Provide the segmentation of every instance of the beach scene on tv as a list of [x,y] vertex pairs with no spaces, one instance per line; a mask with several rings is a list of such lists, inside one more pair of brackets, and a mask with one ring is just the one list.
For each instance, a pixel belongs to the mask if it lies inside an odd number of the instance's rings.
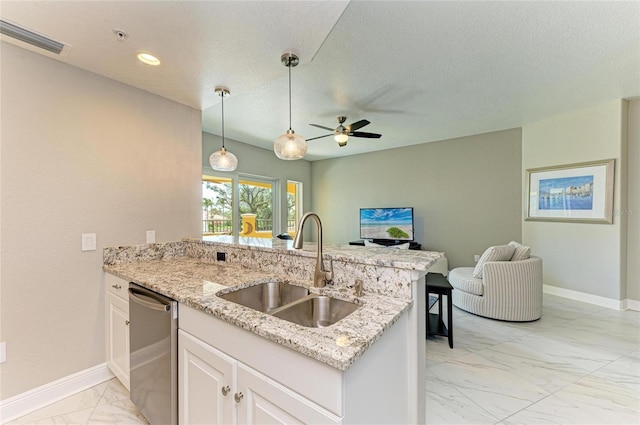
[[360,210],[360,237],[364,239],[382,239],[413,240],[413,213],[412,208],[368,208]]

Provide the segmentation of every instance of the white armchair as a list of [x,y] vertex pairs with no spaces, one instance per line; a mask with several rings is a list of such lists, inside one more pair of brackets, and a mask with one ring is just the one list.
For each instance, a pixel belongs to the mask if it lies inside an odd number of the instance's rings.
[[459,308],[474,314],[495,319],[510,321],[531,321],[539,319],[542,313],[542,294],[543,290],[542,267],[542,259],[532,255],[529,259],[514,261],[489,261],[484,264],[482,278],[473,277],[474,267],[462,267],[451,270],[448,277],[449,281],[453,287],[452,296],[453,304]]

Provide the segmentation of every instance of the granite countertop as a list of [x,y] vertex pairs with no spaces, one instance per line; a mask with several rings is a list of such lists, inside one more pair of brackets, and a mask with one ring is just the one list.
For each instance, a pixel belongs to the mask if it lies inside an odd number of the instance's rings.
[[[328,259],[362,264],[420,271],[425,271],[432,265],[444,256],[444,252],[400,249],[396,249],[392,247],[371,247],[331,244],[323,244],[323,258]],[[292,240],[285,240],[249,237],[218,236],[203,240],[205,244],[216,245],[240,246],[244,249],[279,253],[285,253],[289,255],[307,257],[315,257],[317,252],[316,242],[305,242],[302,249],[292,249]],[[193,239],[194,243],[201,241]]]
[[[220,298],[215,294],[230,292],[236,289],[275,280],[307,287],[310,282],[291,281],[285,276],[225,263],[220,264],[187,257],[175,257],[166,259],[137,261],[103,265],[104,270],[125,280],[134,282],[197,309],[275,342],[340,370],[346,370],[376,341],[380,338],[411,305],[413,301],[365,292],[362,296],[356,298],[351,291],[345,288],[309,288],[311,292],[330,295],[340,299],[355,302],[362,307],[336,324],[325,328],[307,328],[234,303]],[[407,250],[398,256],[398,262],[408,268],[422,270],[426,261],[407,261]],[[369,256],[372,263],[392,266],[394,254],[387,251],[385,256],[374,254]],[[342,251],[330,249],[332,258],[339,257],[347,262],[352,254],[348,247]],[[300,251],[300,255],[308,256],[309,252]],[[285,241],[281,241],[284,249],[288,249]],[[362,257],[363,251],[359,249],[358,256]],[[279,247],[268,246],[271,251]]]

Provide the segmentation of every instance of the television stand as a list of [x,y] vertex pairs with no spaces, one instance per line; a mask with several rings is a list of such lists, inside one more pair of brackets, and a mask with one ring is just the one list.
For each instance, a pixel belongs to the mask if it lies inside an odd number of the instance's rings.
[[[372,242],[381,245],[387,246],[387,247],[391,246],[398,245],[409,242],[409,249],[414,250],[421,250],[421,244],[414,241],[407,241],[389,240],[385,240],[373,239]],[[353,241],[349,242],[349,245],[356,246],[365,246],[364,240]]]

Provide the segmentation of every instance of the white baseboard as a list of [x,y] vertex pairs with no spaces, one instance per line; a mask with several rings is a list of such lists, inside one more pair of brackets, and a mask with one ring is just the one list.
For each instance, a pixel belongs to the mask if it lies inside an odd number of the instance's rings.
[[623,310],[630,309],[640,311],[640,301],[627,299],[623,300],[617,300],[576,291],[549,285],[543,285],[543,292],[548,294],[555,295],[574,300],[604,307],[616,310]]
[[0,423],[5,423],[25,415],[43,407],[53,403],[113,378],[114,376],[105,363],[84,370],[25,392],[4,400],[0,401]]
[[628,299],[625,300],[626,305],[625,308],[628,309],[638,311],[640,311],[640,301],[636,300]]

